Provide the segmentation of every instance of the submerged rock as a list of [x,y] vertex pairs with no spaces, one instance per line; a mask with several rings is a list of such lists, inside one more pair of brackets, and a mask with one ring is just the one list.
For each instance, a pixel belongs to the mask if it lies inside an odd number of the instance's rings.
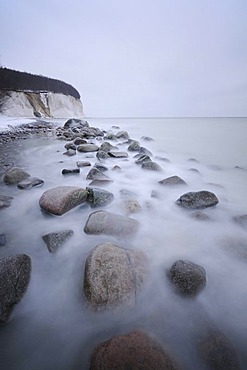
[[0,246],[5,246],[7,241],[6,235],[4,234],[0,234]]
[[12,168],[6,172],[3,178],[3,180],[6,184],[10,185],[11,184],[17,184],[22,181],[30,177],[30,174],[24,170],[20,168],[16,167],[14,167]]
[[109,309],[121,309],[134,306],[136,302],[136,295],[142,286],[147,272],[147,260],[145,254],[140,251],[134,251],[122,248],[112,243],[104,243],[97,246],[91,251],[86,260],[83,284],[85,296],[91,308],[95,311]]
[[219,201],[215,194],[211,192],[203,190],[204,191],[193,192],[189,192],[182,195],[176,202],[179,205],[185,208],[198,209],[202,208],[201,209],[217,205]]
[[30,257],[24,254],[17,254],[17,255],[6,257],[0,259],[0,322],[7,322],[13,308],[14,304],[18,303],[22,298],[27,288],[30,279],[31,269],[31,261]]
[[193,212],[191,215],[191,219],[192,218],[199,221],[206,221],[210,220],[210,217],[206,214],[204,212],[198,211],[197,212]]
[[43,180],[36,177],[31,177],[31,176],[24,180],[22,181],[17,184],[17,187],[21,189],[31,189],[32,187],[41,186],[45,183],[44,182]]
[[91,234],[98,235],[102,234],[107,235],[113,235],[125,237],[133,235],[138,231],[139,227],[139,223],[137,220],[124,216],[104,211],[97,211],[90,214],[88,219],[84,228],[84,232],[87,234]]
[[88,173],[86,177],[87,180],[99,180],[112,181],[109,177],[102,172],[102,171],[95,167],[93,167]]
[[176,176],[172,176],[164,179],[158,182],[161,184],[164,185],[187,185],[185,181],[181,178],[179,176],[175,175]]
[[137,200],[133,199],[126,199],[123,204],[123,207],[126,213],[128,214],[133,213],[137,213],[141,211],[142,209],[141,205],[140,204]]
[[97,207],[104,206],[109,204],[113,201],[114,197],[114,195],[110,192],[103,189],[97,188],[93,188],[87,187],[86,190],[88,194],[87,198],[87,202],[89,203],[91,207]]
[[66,230],[58,232],[53,232],[42,236],[42,238],[44,241],[49,251],[49,252],[53,253],[57,251],[57,249],[61,247],[74,233],[73,230]]
[[120,131],[118,132],[114,135],[118,138],[125,139],[129,139],[129,135],[127,131]]
[[205,287],[206,283],[206,274],[205,269],[201,266],[196,264],[189,261],[177,260],[172,266],[169,271],[168,277],[170,281],[175,288],[176,292],[184,296],[189,296],[191,297],[196,295]]
[[178,368],[172,357],[162,348],[158,342],[142,331],[135,331],[125,335],[116,336],[100,344],[94,349],[91,360],[90,370],[113,370],[118,369],[125,370],[177,370]]
[[247,214],[243,214],[243,215],[234,216],[233,219],[234,221],[245,229],[247,229]]
[[55,188],[50,189],[44,192],[39,201],[39,204],[42,210],[55,215],[62,215],[70,210],[75,207],[85,202],[87,198],[87,191],[82,188],[71,186],[60,186]]
[[11,203],[14,198],[15,197],[10,196],[0,195],[0,209],[6,207],[10,207]]
[[108,152],[108,153],[110,157],[119,158],[126,158],[128,157],[128,153],[126,152],[120,151],[116,152],[110,151],[112,152]]
[[140,145],[138,141],[134,140],[133,140],[128,147],[128,150],[131,151],[135,151],[139,152],[140,148]]
[[162,171],[162,170],[161,166],[157,163],[152,161],[146,161],[146,160],[142,162],[141,166],[144,170],[145,169],[153,171]]

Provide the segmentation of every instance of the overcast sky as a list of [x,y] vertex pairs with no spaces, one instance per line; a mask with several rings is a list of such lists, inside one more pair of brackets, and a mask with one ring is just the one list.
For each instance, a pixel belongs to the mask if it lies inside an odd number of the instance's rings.
[[89,116],[247,116],[247,0],[41,0],[0,0],[0,64],[6,67],[59,79],[71,84],[80,92],[85,114]]

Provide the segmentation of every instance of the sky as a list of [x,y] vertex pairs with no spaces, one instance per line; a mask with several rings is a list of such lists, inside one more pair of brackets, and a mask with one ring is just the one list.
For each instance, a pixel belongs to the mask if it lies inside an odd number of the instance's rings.
[[138,117],[227,116],[247,116],[247,0],[62,0],[0,0],[0,64],[4,67],[46,76],[62,80],[72,85],[79,91],[86,116],[101,117]]

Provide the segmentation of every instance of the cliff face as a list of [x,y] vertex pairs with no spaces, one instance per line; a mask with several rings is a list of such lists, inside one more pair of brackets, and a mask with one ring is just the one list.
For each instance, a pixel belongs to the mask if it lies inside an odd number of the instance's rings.
[[15,71],[4,68],[0,68],[0,112],[6,115],[20,117],[52,117],[56,118],[79,117],[84,116],[82,104],[80,100],[80,95],[74,87],[62,81],[52,79],[42,76],[33,75],[28,73]]

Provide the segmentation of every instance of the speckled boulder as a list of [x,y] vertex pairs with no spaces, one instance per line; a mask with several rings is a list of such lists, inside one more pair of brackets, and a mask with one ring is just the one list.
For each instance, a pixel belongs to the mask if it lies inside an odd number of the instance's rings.
[[203,190],[204,191],[193,192],[189,192],[182,195],[176,202],[179,206],[186,208],[195,209],[201,209],[214,206],[217,205],[219,201],[215,194],[211,192]]
[[116,336],[100,344],[95,348],[91,358],[90,370],[128,370],[174,370],[178,369],[177,365],[170,355],[161,347],[159,343],[144,332],[139,330],[125,335]]
[[0,322],[7,322],[13,308],[14,304],[18,303],[22,298],[27,288],[30,279],[31,269],[31,261],[30,257],[24,254],[17,254],[17,255],[6,257],[0,259]]
[[142,287],[147,271],[147,259],[144,253],[140,251],[136,251],[125,249],[111,243],[104,243],[97,246],[91,251],[86,260],[83,284],[85,296],[91,308],[95,311],[110,309],[119,310],[127,307],[131,307],[135,306],[137,293]]
[[87,187],[86,190],[88,194],[87,199],[87,204],[88,202],[91,207],[99,207],[104,206],[109,204],[113,201],[114,197],[113,193],[110,192],[103,189],[97,188],[93,188]]
[[44,192],[39,201],[39,204],[42,210],[55,215],[62,215],[77,206],[85,202],[87,198],[87,191],[82,188],[71,186],[61,186],[54,188],[50,189]]
[[11,185],[12,184],[17,184],[22,181],[28,178],[30,175],[29,173],[22,169],[17,167],[14,167],[12,168],[6,172],[3,178],[3,181],[7,184]]

